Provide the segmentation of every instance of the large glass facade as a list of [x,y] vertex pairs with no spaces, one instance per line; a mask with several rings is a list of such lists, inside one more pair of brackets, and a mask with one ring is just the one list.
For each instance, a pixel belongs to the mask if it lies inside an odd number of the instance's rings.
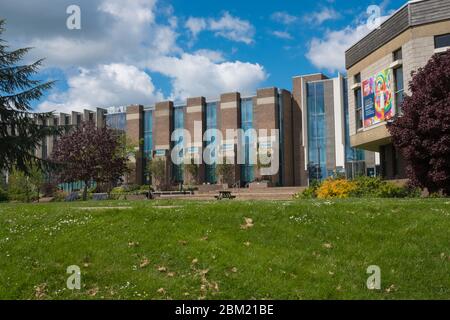
[[146,110],[144,113],[144,154],[146,158],[151,158],[152,154],[153,142],[153,110]]
[[[206,104],[206,130],[211,129],[217,129],[217,110],[218,102],[211,102]],[[216,165],[212,164],[211,165],[205,164],[205,182],[213,184],[217,183],[216,172]],[[217,145],[217,138],[215,134],[207,133],[205,139],[206,137],[205,145],[208,146],[212,145],[215,146]],[[217,156],[213,150],[213,157]]]
[[326,162],[326,121],[325,114],[324,91],[324,86],[323,82],[313,82],[307,84],[307,116],[308,138],[308,163],[309,181],[322,180],[327,177]]
[[253,147],[254,140],[253,142],[252,135],[246,131],[253,128],[253,98],[246,98],[241,100],[241,126],[245,133],[243,139],[242,143],[245,162],[246,163],[241,165],[241,173],[240,175],[241,183],[245,184],[254,181],[254,165],[250,164],[250,152],[253,151],[249,149]]
[[106,125],[110,128],[119,130],[126,131],[126,112],[121,112],[117,113],[108,113],[106,116]]
[[153,139],[153,110],[145,110],[144,113],[144,161],[145,159],[144,164],[145,168],[144,173],[146,181],[149,185],[151,183],[150,179],[150,175],[148,173],[147,167],[149,158],[150,159],[152,159]]
[[348,92],[348,83],[347,79],[343,79],[344,103],[344,122],[345,144],[345,160],[346,174],[347,178],[351,178],[360,173],[364,173],[364,165],[365,155],[364,150],[353,148],[351,146],[350,140],[349,117]]
[[[174,109],[173,122],[173,126],[174,130],[179,129],[184,129],[184,112],[185,106],[175,106]],[[178,165],[174,164],[172,166],[173,173],[172,178],[173,176],[173,181],[178,183],[184,181],[183,174],[184,170],[182,164]],[[183,144],[183,134],[180,130],[180,132],[174,136],[175,140],[172,144]],[[184,149],[179,150],[179,156],[183,158],[184,156]]]

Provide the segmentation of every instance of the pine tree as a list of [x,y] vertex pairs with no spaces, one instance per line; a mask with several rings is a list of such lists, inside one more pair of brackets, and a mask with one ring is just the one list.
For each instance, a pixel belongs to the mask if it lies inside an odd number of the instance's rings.
[[52,117],[52,113],[32,113],[31,101],[40,99],[45,91],[52,87],[53,82],[45,82],[34,79],[43,61],[42,59],[28,65],[21,65],[20,61],[31,48],[22,48],[10,52],[5,41],[1,39],[4,28],[5,21],[0,19],[0,171],[5,170],[13,171],[13,167],[26,173],[31,165],[36,162],[42,165],[44,161],[35,156],[35,151],[41,144],[44,138],[61,133],[61,128],[43,125],[48,118]]

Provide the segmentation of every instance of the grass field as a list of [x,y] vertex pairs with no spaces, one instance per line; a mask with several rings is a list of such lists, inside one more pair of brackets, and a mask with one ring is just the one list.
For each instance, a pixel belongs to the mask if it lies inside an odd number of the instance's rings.
[[[0,204],[0,299],[406,299],[421,298],[450,299],[450,199],[413,199],[407,200],[357,199],[334,201],[294,201],[266,202],[262,201],[246,202],[241,201],[201,202],[158,200],[149,202],[86,202],[27,205],[23,204]],[[77,264],[81,270],[81,289],[72,291],[66,288],[66,267]],[[371,264],[381,267],[381,290],[366,289],[367,269]]]

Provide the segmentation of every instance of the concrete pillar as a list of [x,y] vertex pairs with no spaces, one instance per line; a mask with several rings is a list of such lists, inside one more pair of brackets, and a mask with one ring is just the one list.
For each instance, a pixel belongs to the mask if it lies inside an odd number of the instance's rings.
[[[206,130],[206,101],[204,97],[187,98],[187,105],[185,113],[185,129],[191,134],[191,141],[185,140],[185,145],[186,157],[189,158],[197,157],[201,159],[203,148],[203,135]],[[202,162],[199,166],[199,173],[198,177],[191,177],[188,172],[184,172],[186,183],[193,183],[193,181],[197,180],[198,184],[201,184],[205,182],[205,164]],[[194,131],[194,126],[195,122],[200,123],[200,130]]]
[[[262,146],[264,146],[267,142],[271,141],[273,147],[275,133],[271,131],[279,128],[278,95],[276,87],[257,90],[256,103],[254,107],[253,120],[253,126],[256,130],[258,135],[258,148],[257,152],[259,158],[259,153],[266,153]],[[279,180],[279,171],[278,173],[269,177],[265,176],[264,178],[270,180],[273,186],[276,186]],[[260,171],[257,167],[255,174],[255,178],[263,178]],[[268,133],[264,136],[259,129],[266,129]],[[268,151],[272,154],[273,154],[273,151]]]
[[219,142],[221,147],[225,144],[234,144],[234,151],[230,152],[234,154],[234,170],[232,178],[233,182],[238,182],[240,179],[240,165],[237,164],[237,137],[227,140],[226,133],[226,129],[231,129],[238,130],[241,126],[240,103],[240,93],[236,92],[226,93],[221,95],[219,109],[217,113],[218,115],[218,128],[221,132],[223,136],[223,140]]
[[127,129],[126,134],[129,141],[135,145],[135,159],[130,159],[133,164],[131,170],[130,177],[130,181],[127,183],[142,185],[144,182],[144,168],[143,145],[142,141],[143,141],[144,120],[143,109],[143,105],[132,105],[127,107],[126,113]]
[[172,170],[172,164],[170,156],[171,144],[171,134],[173,130],[173,101],[166,101],[164,102],[160,102],[155,105],[154,119],[153,138],[154,158],[162,158],[165,162],[165,181],[162,181],[159,183],[167,186],[171,184]]

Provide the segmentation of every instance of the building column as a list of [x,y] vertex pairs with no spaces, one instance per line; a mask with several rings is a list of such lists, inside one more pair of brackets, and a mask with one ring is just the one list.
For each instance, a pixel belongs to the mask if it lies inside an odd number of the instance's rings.
[[279,94],[280,121],[282,127],[280,129],[280,137],[282,134],[282,148],[283,162],[281,164],[283,169],[282,172],[282,176],[283,186],[294,186],[294,164],[293,131],[292,114],[293,110],[292,105],[292,95],[289,91],[285,90],[281,90]]
[[171,134],[173,130],[173,101],[166,101],[164,102],[160,102],[155,105],[153,136],[153,157],[164,160],[165,166],[165,176],[164,181],[159,181],[163,186],[167,186],[171,184],[172,170],[172,164],[170,152],[171,150]]
[[[195,158],[202,159],[203,145],[203,135],[206,130],[206,102],[205,97],[187,98],[187,105],[185,115],[185,129],[191,134],[191,141],[185,140],[185,145],[186,157],[189,159]],[[205,182],[205,165],[202,160],[199,166],[199,170],[198,177],[191,177],[188,172],[184,172],[186,182],[191,183],[196,179],[198,184],[201,184]],[[194,131],[195,124],[200,126]]]
[[132,105],[127,107],[126,114],[127,127],[126,134],[129,141],[135,145],[135,159],[130,159],[133,164],[132,167],[132,171],[130,174],[130,179],[129,183],[140,185],[144,184],[144,166],[145,168],[143,153],[143,105]]
[[[235,130],[235,133],[241,127],[240,104],[240,93],[236,92],[231,93],[226,93],[221,95],[220,100],[220,106],[218,112],[218,123],[217,125],[223,136],[222,138],[223,140],[219,142],[220,149],[222,149],[223,145],[227,145],[232,144],[234,147],[232,151],[227,151],[228,155],[234,158],[234,167],[232,179],[234,183],[240,181],[240,166],[237,162],[237,154],[238,138],[236,135],[232,140],[231,138],[227,140],[226,134],[226,130],[229,129]],[[229,155],[232,153],[234,155]]]
[[[273,145],[275,137],[274,129],[279,129],[279,124],[278,99],[278,95],[277,88],[272,87],[264,89],[257,90],[256,105],[254,108],[253,126],[256,131],[258,136],[257,147],[258,148],[257,153],[259,159],[259,153],[265,154],[266,152],[270,152],[273,156]],[[263,177],[269,180],[275,187],[279,181],[279,170],[278,173],[269,177]],[[255,178],[262,178],[260,171],[262,170],[257,168],[255,174]],[[267,130],[267,134],[264,136],[260,130],[263,129]],[[279,150],[283,147],[279,144]],[[279,133],[279,139],[281,134]],[[269,147],[269,150],[265,149]]]

